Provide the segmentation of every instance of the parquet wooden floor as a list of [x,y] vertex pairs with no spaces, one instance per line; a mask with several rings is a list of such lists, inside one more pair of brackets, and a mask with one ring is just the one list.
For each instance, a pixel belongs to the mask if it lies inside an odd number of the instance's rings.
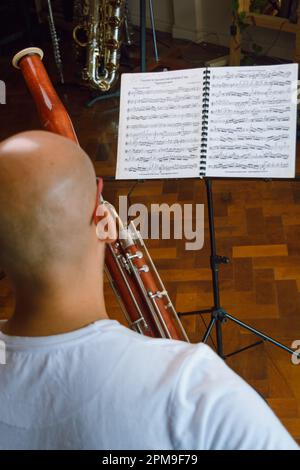
[[[300,340],[300,189],[299,182],[275,181],[277,182],[220,180],[213,182],[218,253],[230,257],[231,263],[220,268],[220,282],[222,306],[235,316],[290,346],[294,340]],[[300,366],[292,365],[290,355],[269,344],[264,344],[229,358],[228,363],[263,395],[296,439],[300,440]],[[115,171],[118,125],[118,101],[114,99],[100,103],[89,109],[83,107],[88,95],[87,90],[67,85],[64,89],[57,88],[70,113],[81,144],[93,160],[97,174],[105,178],[105,197],[112,202],[116,202],[118,196],[128,194],[131,183],[110,181]],[[149,240],[147,244],[178,311],[183,311],[207,308],[212,305],[211,273],[209,267],[209,249],[208,226],[206,217],[204,249],[197,251],[185,251],[183,240]],[[7,105],[0,106],[0,139],[22,130],[40,127],[33,103],[27,92],[22,77],[9,66],[10,51],[0,61],[1,79],[7,82]],[[203,181],[151,181],[138,184],[131,196],[131,202],[154,203],[204,203],[206,208],[205,188]],[[256,340],[254,336],[228,321],[223,327],[225,352],[229,353]],[[13,294],[6,278],[0,281],[0,314],[2,318],[9,316],[13,306]],[[186,317],[183,321],[192,341],[200,341],[204,331],[203,320],[198,317]],[[105,288],[108,310],[112,317],[124,321],[112,291],[106,281]],[[73,80],[73,71],[69,56],[64,55],[67,66],[67,80]],[[46,58],[46,63],[51,76],[56,77],[50,52]],[[164,37],[171,49],[183,44]],[[163,53],[171,51],[163,46]]]

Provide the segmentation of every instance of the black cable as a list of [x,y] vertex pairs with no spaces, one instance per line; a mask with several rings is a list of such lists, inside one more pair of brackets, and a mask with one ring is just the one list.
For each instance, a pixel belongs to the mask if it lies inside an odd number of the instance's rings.
[[274,40],[265,52],[264,55],[268,55],[269,51],[276,45],[280,37],[282,32],[283,32],[282,27],[283,29],[284,23],[285,25],[287,21],[283,21],[281,24],[281,25]]

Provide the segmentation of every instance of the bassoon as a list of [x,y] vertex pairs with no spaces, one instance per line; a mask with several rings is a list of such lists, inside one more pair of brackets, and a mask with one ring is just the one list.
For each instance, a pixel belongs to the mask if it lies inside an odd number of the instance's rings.
[[[125,226],[119,217],[114,207],[105,201],[100,201],[106,204],[116,219],[120,236],[114,243],[107,245],[105,256],[105,263],[106,271],[113,289],[117,296],[130,327],[140,333],[152,337],[175,339],[189,341],[174,307],[143,241],[133,222]],[[57,94],[42,62],[43,52],[40,48],[31,47],[18,52],[14,57],[12,63],[16,68],[21,70],[26,83],[35,103],[42,125],[45,130],[65,136],[78,144],[78,140],[71,120],[63,104]]]

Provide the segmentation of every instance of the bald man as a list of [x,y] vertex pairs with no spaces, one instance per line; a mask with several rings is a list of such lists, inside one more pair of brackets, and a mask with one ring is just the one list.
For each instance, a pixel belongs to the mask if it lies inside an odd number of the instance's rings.
[[298,449],[297,445],[262,399],[205,344],[192,345],[178,341],[146,338],[107,318],[103,294],[103,270],[105,243],[111,241],[105,232],[105,226],[96,229],[93,215],[97,204],[95,174],[88,156],[77,146],[65,138],[47,132],[25,132],[0,143],[0,263],[14,284],[16,301],[13,317],[1,324],[0,340],[6,345],[6,364],[0,366],[0,449]]

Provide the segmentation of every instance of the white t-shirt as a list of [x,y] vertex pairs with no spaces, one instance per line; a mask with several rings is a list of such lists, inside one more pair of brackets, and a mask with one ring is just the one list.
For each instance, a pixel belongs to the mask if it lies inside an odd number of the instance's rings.
[[140,335],[111,320],[101,320],[74,332],[47,337],[12,337],[0,333],[0,339],[6,343],[6,365],[0,365],[0,449],[144,449],[151,450],[166,449],[299,449],[296,444],[261,397],[240,378],[205,344],[191,345],[183,342],[148,338]]

